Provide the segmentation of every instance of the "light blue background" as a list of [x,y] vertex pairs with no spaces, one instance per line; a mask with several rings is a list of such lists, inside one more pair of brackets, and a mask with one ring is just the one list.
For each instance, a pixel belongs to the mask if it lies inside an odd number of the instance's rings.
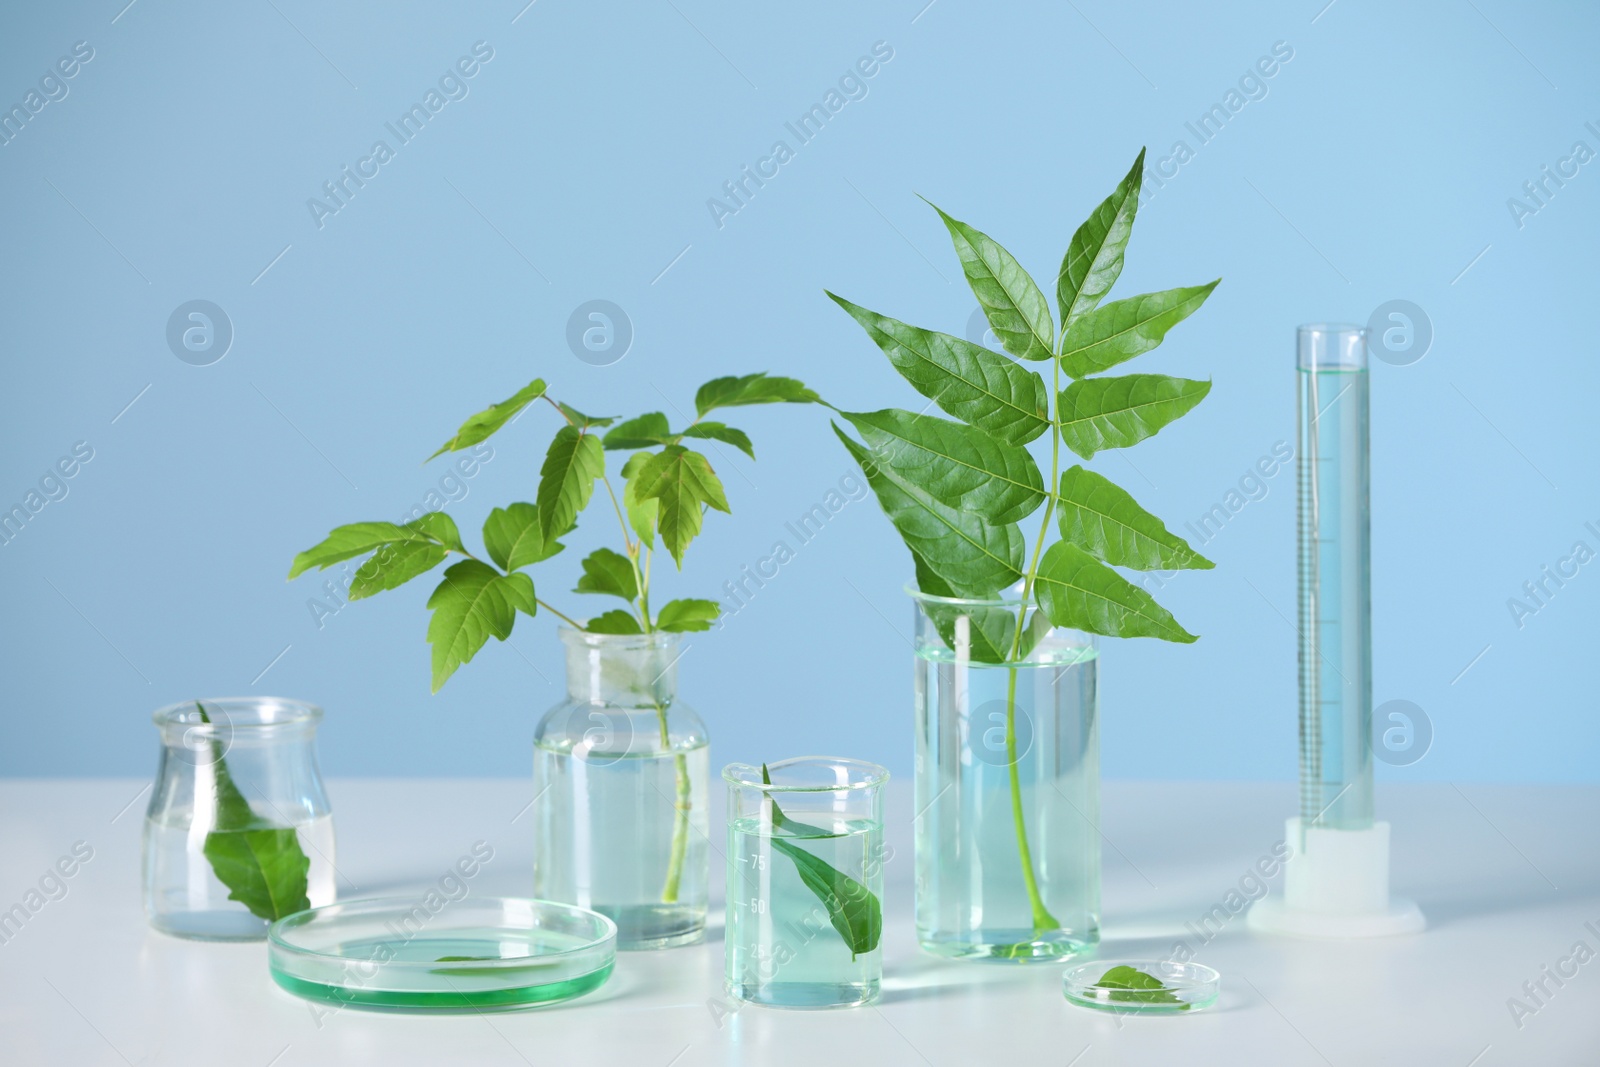
[[[0,19],[0,103],[10,106],[79,39],[96,55],[0,155],[4,442],[0,503],[9,508],[80,439],[95,456],[0,554],[6,716],[0,773],[148,774],[154,757],[153,707],[195,696],[275,692],[325,704],[321,751],[329,774],[524,775],[533,722],[557,698],[562,669],[550,619],[524,620],[430,698],[424,583],[343,609],[318,629],[307,606],[323,578],[283,581],[291,557],[340,522],[400,516],[446,472],[420,462],[463,418],[539,374],[576,407],[610,415],[684,405],[706,377],[759,370],[797,375],[846,408],[921,405],[822,287],[915,323],[961,334],[974,307],[940,224],[918,193],[998,237],[1048,286],[1072,231],[1147,143],[1155,160],[1183,138],[1197,153],[1141,210],[1119,295],[1224,278],[1212,300],[1139,367],[1215,379],[1208,402],[1150,443],[1094,462],[1178,530],[1221,501],[1259,457],[1293,436],[1292,328],[1304,320],[1355,319],[1396,297],[1424,307],[1437,337],[1420,364],[1374,368],[1375,698],[1414,700],[1433,719],[1433,750],[1391,779],[1596,781],[1595,649],[1600,563],[1590,563],[1519,630],[1506,602],[1581,539],[1600,550],[1593,401],[1600,388],[1592,342],[1600,163],[1590,163],[1519,229],[1506,202],[1581,139],[1600,151],[1596,12],[1575,5],[1312,3],[984,5],[956,0],[759,5],[657,0],[436,5],[102,1],[9,8]],[[697,637],[681,666],[683,693],[712,726],[718,762],[834,751],[911,769],[908,557],[871,501],[848,504],[722,631]],[[1203,640],[1192,646],[1106,641],[1103,673],[1104,773],[1125,778],[1292,778],[1296,762],[1292,469],[1206,546],[1218,569],[1172,580],[1160,597]],[[853,469],[817,409],[778,407],[731,413],[754,436],[761,462],[715,454],[736,515],[712,515],[672,592],[713,595]],[[495,58],[321,230],[305,205],[479,39]],[[794,160],[719,230],[705,202],[759,157],[878,40],[895,56]],[[515,424],[453,512],[471,538],[491,505],[531,497],[551,418],[544,410]],[[637,334],[627,358],[607,368],[579,362],[564,342],[568,314],[593,297],[625,307]],[[230,353],[207,368],[180,363],[163,338],[173,308],[199,297],[225,307],[237,331]],[[1185,129],[1280,40],[1294,56],[1209,145]],[[564,604],[580,557],[610,529],[599,510],[563,558],[535,572],[542,594]]]

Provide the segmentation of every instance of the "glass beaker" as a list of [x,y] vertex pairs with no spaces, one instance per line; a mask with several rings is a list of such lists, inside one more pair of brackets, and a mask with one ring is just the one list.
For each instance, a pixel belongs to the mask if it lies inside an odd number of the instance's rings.
[[206,940],[260,940],[273,920],[335,901],[334,828],[313,745],[321,708],[299,701],[265,696],[191,701],[162,708],[152,716],[162,738],[160,762],[145,821],[143,843],[143,893],[146,912],[154,927],[176,936]]
[[1089,950],[1099,941],[1100,874],[1097,643],[1091,634],[1050,627],[1041,612],[1015,598],[978,601],[939,597],[909,590],[915,604],[915,800],[916,927],[922,949],[940,956],[1025,961],[1063,959]]
[[846,759],[803,757],[760,767],[732,763],[722,773],[729,787],[725,952],[725,990],[736,999],[774,1007],[823,1008],[865,1005],[878,998],[882,978],[883,865],[891,855],[883,839],[882,789],[889,772],[876,764]]
[[709,880],[707,790],[709,755],[707,729],[692,709],[677,700],[677,663],[683,652],[681,634],[602,635],[564,628],[559,631],[566,648],[568,695],[539,722],[534,741],[534,898],[578,905],[604,914],[618,925],[618,949],[664,948],[699,942],[704,936]]

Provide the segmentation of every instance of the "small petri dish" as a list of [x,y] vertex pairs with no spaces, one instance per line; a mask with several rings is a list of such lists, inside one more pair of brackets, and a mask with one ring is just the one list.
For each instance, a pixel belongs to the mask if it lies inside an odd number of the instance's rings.
[[440,1012],[508,1010],[567,1000],[595,990],[611,976],[616,952],[616,925],[607,917],[575,906],[522,898],[476,898],[451,901],[432,893],[428,897],[378,898],[338,903],[297,913],[275,922],[268,931],[268,961],[272,979],[285,990],[310,1000],[358,1008]]
[[1063,987],[1067,1001],[1084,1007],[1127,1014],[1175,1014],[1202,1011],[1216,1004],[1220,990],[1220,974],[1214,969],[1201,964],[1151,960],[1100,960],[1072,967],[1064,974]]

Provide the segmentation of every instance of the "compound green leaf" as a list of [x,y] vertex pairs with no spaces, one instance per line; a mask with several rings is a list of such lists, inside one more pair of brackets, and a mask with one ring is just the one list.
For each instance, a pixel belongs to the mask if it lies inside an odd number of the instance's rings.
[[1075,379],[1098,373],[1159,346],[1170,329],[1200,307],[1219,283],[1219,279],[1205,285],[1144,294],[1105,305],[1083,315],[1072,324],[1063,341],[1062,366]]
[[704,455],[673,444],[651,456],[637,472],[639,500],[659,500],[657,527],[662,541],[680,568],[687,544],[700,532],[704,507],[730,512],[721,483]]
[[1110,196],[1104,200],[1074,234],[1058,274],[1057,295],[1063,332],[1080,316],[1093,309],[1115,283],[1123,267],[1125,250],[1137,211],[1146,151],[1142,148],[1132,167]]
[[432,648],[432,691],[436,692],[459,666],[470,661],[492,635],[502,641],[510,635],[518,607],[532,602],[532,582],[521,572],[508,579],[489,565],[476,560],[466,560],[449,567],[427,603],[432,612],[427,636]]
[[1006,357],[956,337],[914,327],[858,306],[830,292],[828,296],[853,316],[911,385],[949,414],[979,428],[1003,443],[1019,446],[1037,438],[1049,428],[1048,392],[1041,376]]
[[1042,475],[1026,449],[998,441],[982,431],[962,423],[896,409],[866,413],[839,413],[856,427],[879,465],[891,467],[898,475],[947,506],[978,515],[993,526],[1015,523],[1035,511],[1045,498]]
[[1031,360],[1047,360],[1053,357],[1054,331],[1050,308],[1038,286],[1011,254],[997,242],[975,228],[950,216],[930,203],[939,214],[950,234],[964,273],[990,324],[1006,350],[1019,357]]
[[1197,640],[1146,592],[1075,544],[1060,540],[1044,552],[1034,584],[1038,601],[1054,625],[1108,636],[1125,637],[1152,637],[1174,642],[1189,643]]
[[1214,564],[1191,548],[1184,539],[1170,532],[1159,519],[1145,510],[1125,490],[1095,472],[1076,465],[1062,473],[1056,512],[1062,537],[1109,564],[1142,570],[1211,569]]
[[427,541],[426,535],[391,522],[361,522],[337,527],[320,543],[296,555],[287,578],[292,579],[314,567],[324,569],[335,564],[396,542]]
[[1131,446],[1151,436],[1195,407],[1210,391],[1211,382],[1146,374],[1075,380],[1060,394],[1059,411],[1063,441],[1077,454],[1086,459],[1103,449]]
[[361,565],[353,576],[348,589],[349,600],[355,601],[396,587],[430,570],[446,558],[448,551],[445,546],[431,542],[415,542],[409,541],[390,544],[380,549]]
[[544,381],[536,379],[508,399],[495,404],[467,419],[460,427],[454,437],[444,443],[429,459],[448,451],[458,451],[481,442],[489,437],[524,409],[528,404],[544,395],[546,387]]

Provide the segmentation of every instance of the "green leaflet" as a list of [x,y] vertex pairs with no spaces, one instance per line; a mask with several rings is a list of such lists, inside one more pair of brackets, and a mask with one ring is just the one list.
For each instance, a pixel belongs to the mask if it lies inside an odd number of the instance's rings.
[[426,536],[449,549],[465,554],[457,525],[449,515],[441,510],[426,513],[404,525],[406,529]]
[[859,463],[879,501],[915,557],[920,558],[956,596],[986,598],[1019,580],[1023,564],[1023,538],[1015,525],[991,526],[979,516],[947,507],[888,468],[877,464],[870,452],[833,424],[834,431]]
[[752,443],[747,435],[741,430],[716,421],[708,421],[694,424],[685,430],[682,436],[703,439],[710,439],[733,445],[743,451],[753,460],[755,456]]
[[564,403],[558,401],[555,405],[571,425],[583,430],[607,427],[616,421],[616,416],[604,417],[595,417],[589,416]]
[[725,377],[712,380],[701,386],[695,397],[697,416],[702,417],[716,408],[771,403],[809,403],[820,402],[820,397],[797,379],[757,373],[738,377]]
[[398,542],[381,548],[358,568],[349,585],[348,596],[353,601],[395,588],[430,570],[446,558],[448,551],[445,546],[430,542]]
[[917,328],[865,309],[830,292],[828,296],[851,315],[885,353],[894,367],[911,385],[951,415],[982,430],[1006,444],[1021,445],[1033,440],[1049,429],[1048,391],[1041,376],[1005,357],[957,337]]
[[950,233],[964,273],[988,320],[1006,350],[1022,358],[1041,361],[1052,358],[1054,341],[1053,323],[1049,306],[1035,282],[1007,250],[979,230],[951,217],[931,203]]
[[485,563],[475,560],[466,560],[449,567],[427,602],[427,607],[433,610],[427,633],[432,649],[432,691],[436,693],[459,666],[470,661],[491,635],[503,641],[510,635],[518,608],[531,616],[536,610],[532,580],[523,572],[505,577]]
[[[218,880],[230,890],[228,898],[242,903],[255,915],[269,922],[308,908],[307,883],[309,863],[293,828],[280,826],[257,816],[233,780],[219,746],[213,741],[210,765],[214,778],[215,813],[213,828],[205,837],[201,849]],[[202,723],[212,722],[202,703],[195,701]]]
[[649,448],[672,443],[673,436],[670,431],[667,417],[662,412],[652,412],[622,422],[606,432],[602,440],[605,450],[619,450]]
[[544,395],[545,383],[541,380],[535,379],[511,397],[488,408],[468,418],[460,427],[455,435],[430,456],[430,460],[447,451],[457,451],[482,442],[502,427],[533,401]]
[[287,578],[292,579],[314,567],[324,569],[335,564],[397,542],[426,542],[428,538],[418,531],[387,522],[362,522],[335,527],[323,541],[295,556]]
[[1144,591],[1076,545],[1061,540],[1043,552],[1035,582],[1035,594],[1053,624],[1116,637],[1154,637],[1173,642],[1190,643],[1197,640]]
[[1125,490],[1096,473],[1076,465],[1062,474],[1057,509],[1058,524],[1062,537],[1107,563],[1141,570],[1210,569],[1215,565],[1190,547],[1185,540],[1170,532],[1158,518],[1143,509]]
[[625,480],[623,503],[630,524],[646,547],[654,548],[655,531],[659,513],[659,500],[640,498],[638,474],[651,458],[651,453],[641,452],[631,457],[623,466],[622,473]]
[[[882,929],[882,908],[879,899],[858,881],[843,873],[799,846],[774,835],[768,838],[770,844],[794,862],[801,881],[819,900],[828,911],[830,922],[852,952],[852,958],[877,949]],[[837,838],[843,836],[785,817],[774,798],[769,797],[772,827],[803,839]],[[763,781],[771,784],[767,768],[763,763]]]
[[1114,1003],[1155,1004],[1181,1004],[1180,1010],[1188,1010],[1190,1005],[1185,1003],[1158,979],[1131,966],[1120,965],[1108,969],[1094,988],[1113,990],[1108,999]]
[[1200,307],[1219,283],[1219,279],[1205,285],[1144,294],[1102,306],[1078,318],[1067,332],[1063,342],[1061,357],[1063,369],[1074,378],[1102,372],[1120,363],[1157,347],[1170,329]]
[[556,541],[546,542],[540,524],[538,510],[534,505],[518,501],[503,508],[494,508],[485,520],[482,531],[485,547],[492,560],[505,571],[512,571],[549,558],[562,551],[565,546]]
[[612,609],[590,619],[583,629],[591,633],[618,635],[637,635],[643,632],[638,620],[628,611],[621,609]]
[[981,431],[961,423],[896,409],[864,413],[839,412],[856,427],[876,461],[948,507],[977,514],[993,526],[1017,522],[1034,512],[1046,497],[1037,465],[1025,449],[1000,442]]
[[1080,316],[1094,308],[1115,283],[1123,267],[1124,254],[1137,211],[1146,151],[1142,148],[1132,167],[1110,196],[1104,200],[1074,234],[1058,274],[1057,297],[1064,332]]
[[704,599],[678,599],[669,602],[661,608],[656,617],[656,628],[667,632],[695,632],[709,630],[720,614],[720,605],[715,601]]
[[582,561],[583,573],[578,580],[574,592],[617,596],[630,602],[638,597],[639,591],[632,563],[627,557],[608,548],[598,548]]
[[592,496],[595,480],[604,474],[604,454],[600,439],[573,425],[565,425],[558,430],[549,448],[541,470],[536,499],[543,539],[551,542],[574,527],[577,518]]
[[658,499],[660,506],[656,526],[663,542],[681,569],[683,552],[701,527],[703,509],[709,507],[728,513],[729,509],[721,483],[704,456],[676,444],[650,457],[637,473],[639,499]]
[[1102,449],[1130,446],[1149,437],[1196,406],[1208,394],[1212,383],[1152,374],[1141,374],[1107,378],[1093,378],[1074,381],[1060,394],[1059,409],[1062,439],[1078,456],[1089,458]]

